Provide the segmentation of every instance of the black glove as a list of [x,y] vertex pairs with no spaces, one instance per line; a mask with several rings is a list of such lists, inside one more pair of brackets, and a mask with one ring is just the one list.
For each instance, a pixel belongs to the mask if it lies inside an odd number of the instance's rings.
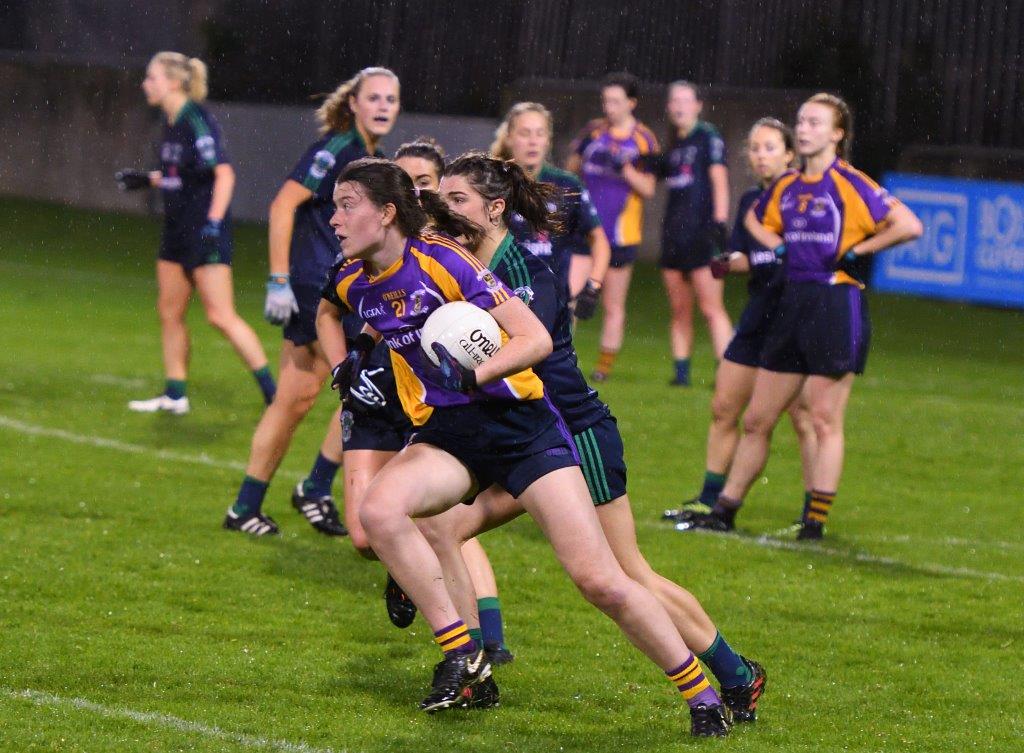
[[708,241],[712,249],[712,256],[719,256],[727,254],[728,234],[726,224],[721,222],[714,222],[708,229],[707,235]]
[[846,252],[835,261],[834,269],[845,273],[855,279],[859,280],[858,276],[860,272],[858,268],[858,261],[862,258],[851,249]]
[[598,304],[600,293],[600,286],[595,284],[591,279],[587,281],[584,287],[576,297],[574,311],[575,317],[580,320],[588,320],[594,316]]
[[449,390],[464,393],[470,393],[477,389],[477,381],[475,371],[467,368],[457,361],[442,344],[435,342],[431,346],[438,359],[442,386]]
[[352,385],[356,377],[363,368],[366,362],[376,345],[374,338],[367,333],[360,333],[349,345],[348,352],[345,359],[332,369],[331,390],[339,390],[339,398],[343,403],[348,396]]
[[126,168],[116,172],[114,176],[120,190],[125,191],[133,191],[145,189],[151,186],[149,175],[147,171]]

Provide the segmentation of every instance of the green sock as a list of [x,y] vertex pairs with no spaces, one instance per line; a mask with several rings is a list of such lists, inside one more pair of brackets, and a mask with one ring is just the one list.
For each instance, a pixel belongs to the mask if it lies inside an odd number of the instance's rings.
[[483,646],[482,630],[478,627],[476,628],[469,628],[468,631],[470,636],[478,645]]
[[185,396],[186,392],[186,380],[167,379],[165,386],[165,395],[170,398],[176,400]]

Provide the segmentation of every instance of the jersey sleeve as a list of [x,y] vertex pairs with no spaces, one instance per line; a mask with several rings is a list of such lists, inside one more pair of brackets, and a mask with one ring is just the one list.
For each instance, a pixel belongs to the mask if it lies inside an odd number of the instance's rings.
[[593,140],[596,127],[600,121],[590,121],[577,135],[570,144],[570,149],[572,153],[582,155],[585,150]]
[[326,141],[321,139],[310,146],[296,163],[288,177],[314,193],[318,193],[325,180],[336,165],[336,155],[330,150],[326,148]]
[[215,118],[209,112],[192,107],[187,116],[193,134],[196,159],[196,168],[210,170],[221,164],[230,164],[221,130]]
[[727,152],[724,140],[717,130],[713,130],[709,133],[708,144],[708,153],[709,165],[727,165]]
[[[488,310],[510,299],[513,295],[510,289],[466,250],[453,241],[449,243],[435,243],[432,256],[441,269],[427,269],[429,275],[449,275],[463,299],[483,309]],[[438,279],[439,286],[444,290],[449,289]]]
[[[345,313],[351,313],[352,309],[344,299],[339,291],[343,290],[347,291],[350,283],[349,277],[355,277],[352,269],[343,269],[347,263],[345,259],[340,259],[331,266],[327,276],[327,282],[321,292],[321,298],[331,303]],[[347,280],[348,284],[344,284]]]
[[897,200],[889,194],[887,190],[862,174],[858,174],[851,182],[857,192],[863,200],[876,227],[887,216]]
[[782,235],[783,227],[780,204],[783,191],[792,181],[792,177],[788,174],[780,177],[759,197],[754,206],[755,216],[764,227],[777,234]]
[[727,245],[728,250],[748,253],[755,245],[749,232],[746,228],[744,220],[749,209],[754,206],[761,194],[761,191],[751,190],[740,197],[737,214]]
[[569,223],[581,236],[585,236],[594,229],[601,226],[601,222],[589,192],[577,178],[568,186],[562,189],[566,201],[574,201],[572,216]]

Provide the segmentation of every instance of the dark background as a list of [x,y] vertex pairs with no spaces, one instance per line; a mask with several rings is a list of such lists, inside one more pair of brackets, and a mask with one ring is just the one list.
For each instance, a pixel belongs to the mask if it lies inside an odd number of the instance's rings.
[[25,1],[0,4],[0,46],[4,48],[96,65],[138,65],[159,49],[176,49],[205,58],[212,68],[211,99],[291,104],[307,102],[310,94],[329,90],[354,71],[369,64],[389,65],[402,77],[404,109],[416,112],[499,116],[504,88],[523,79],[595,80],[610,70],[628,69],[652,85],[684,77],[714,87],[825,89],[841,93],[856,109],[855,161],[872,174],[897,166],[901,151],[912,145],[965,148],[1024,148],[1024,1],[962,0],[720,0],[649,0],[643,3],[570,0],[327,1],[313,0],[169,0],[157,3],[112,0]]

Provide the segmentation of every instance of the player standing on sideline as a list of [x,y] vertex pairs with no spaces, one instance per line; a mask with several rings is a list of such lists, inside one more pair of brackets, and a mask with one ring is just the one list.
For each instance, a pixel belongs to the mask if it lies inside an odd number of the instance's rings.
[[690,358],[693,340],[694,296],[708,325],[716,360],[720,360],[732,334],[732,326],[723,302],[724,283],[712,276],[709,266],[712,256],[724,252],[726,245],[726,224],[729,208],[729,187],[725,144],[715,127],[699,118],[704,106],[697,85],[687,81],[677,81],[669,84],[666,111],[670,126],[670,140],[664,154],[654,158],[659,176],[665,179],[669,192],[663,221],[662,250],[659,262],[670,307],[670,342],[674,363],[674,375],[670,384],[677,386],[690,386]]
[[[571,316],[561,283],[541,260],[518,245],[506,224],[516,214],[527,224],[545,226],[550,218],[543,201],[532,201],[531,180],[515,166],[477,154],[462,155],[446,168],[441,195],[452,211],[486,229],[485,235],[473,248],[473,255],[532,308],[553,339],[553,353],[533,368],[545,384],[545,393],[566,422],[580,457],[581,467],[603,532],[624,572],[653,594],[665,608],[683,640],[694,649],[722,683],[722,696],[738,721],[753,721],[766,678],[762,667],[737,655],[719,633],[693,594],[655,572],[639,550],[626,487],[626,468],[622,439],[614,417],[582,375],[572,343]],[[447,573],[459,574],[458,552],[467,538],[523,512],[522,506],[505,491],[493,486],[479,494],[471,506],[460,505],[440,515],[419,521]],[[469,594],[454,595],[455,588],[468,585],[461,579],[449,576],[456,607],[464,611]],[[476,577],[471,580],[478,597],[483,595]]]
[[[401,405],[387,343],[376,343],[369,335],[361,334],[353,340],[349,357],[361,359],[362,366],[352,379],[352,385],[341,416],[345,474],[345,519],[354,547],[367,559],[376,559],[359,519],[361,501],[367,487],[378,471],[407,444],[413,428]],[[482,596],[478,604],[480,626],[471,628],[471,636],[485,647],[488,660],[492,665],[510,662],[514,657],[504,644],[503,624],[495,576],[485,551],[476,538],[464,542],[463,557]],[[443,150],[432,140],[423,137],[400,146],[393,161],[411,177],[415,189],[436,191],[445,167]],[[408,627],[415,618],[416,607],[389,572],[384,594],[389,619],[398,628]],[[343,260],[332,271],[332,280]]]
[[[750,399],[765,337],[775,315],[784,283],[782,260],[751,237],[744,224],[745,216],[766,188],[790,168],[796,155],[792,129],[775,118],[763,118],[754,123],[748,135],[747,154],[751,169],[760,183],[748,190],[740,198],[736,221],[727,246],[729,254],[712,258],[710,267],[714,276],[720,278],[730,272],[749,273],[748,286],[749,300],[716,372],[711,424],[708,433],[704,482],[700,494],[682,505],[679,509],[666,511],[664,518],[683,523],[695,514],[708,514],[721,492],[739,440],[739,420]],[[807,501],[810,494],[816,439],[811,419],[803,400],[798,398],[787,408],[799,441]]]
[[[553,120],[550,112],[541,103],[519,102],[510,109],[496,131],[491,150],[491,157],[517,162],[531,179],[556,186],[558,190],[555,211],[562,221],[562,230],[556,234],[536,233],[518,215],[512,214],[509,227],[518,244],[545,261],[565,287],[577,318],[588,319],[594,314],[600,293],[611,259],[611,249],[589,194],[575,174],[557,168],[548,163],[553,137]],[[570,264],[576,250],[584,250],[592,262],[587,279],[577,288],[570,287]]]
[[871,179],[845,161],[852,139],[852,118],[847,104],[837,96],[820,92],[805,102],[799,109],[796,128],[797,149],[803,163],[801,171],[784,174],[761,196],[744,221],[754,239],[784,259],[786,285],[762,351],[751,400],[744,418],[744,429],[724,489],[710,514],[695,518],[691,527],[719,531],[733,530],[736,512],[767,460],[772,431],[782,413],[803,388],[818,441],[812,476],[812,492],[795,531],[798,539],[820,539],[835,497],[843,466],[845,410],[855,375],[863,373],[868,350],[870,326],[858,259],[920,236],[923,231],[919,218]]
[[[714,710],[721,721],[715,730],[727,734],[729,715],[655,597],[623,573],[604,538],[562,421],[544,397],[544,386],[529,367],[551,353],[551,339],[543,325],[513,293],[459,245],[442,235],[422,234],[430,217],[436,229],[475,243],[482,229],[450,213],[434,193],[423,191],[417,199],[411,179],[395,164],[363,159],[345,169],[334,192],[337,209],[332,221],[349,264],[342,266],[318,314],[318,331],[326,353],[338,362],[335,381],[343,391],[353,370],[341,367],[347,353],[340,318],[342,311],[356,306],[389,346],[403,404],[417,428],[410,444],[378,473],[364,496],[361,518],[372,546],[423,613],[445,655],[434,672],[433,689],[420,706],[429,712],[459,704],[465,690],[487,679],[491,669],[450,599],[439,561],[412,518],[448,509],[495,482],[517,497],[546,534],[560,560],[585,597],[612,617],[635,645],[668,674],[700,714]],[[474,370],[465,369],[438,342],[433,345],[442,367],[433,367],[420,347],[420,329],[429,314],[447,301],[466,300],[490,312],[509,338],[491,358]],[[547,196],[537,193],[542,210]]]
[[[350,161],[376,153],[378,141],[390,132],[399,110],[399,81],[393,72],[384,68],[365,68],[330,94],[317,112],[322,134],[304,153],[270,205],[269,234],[270,271],[264,314],[270,323],[283,326],[279,390],[274,401],[262,417],[255,430],[245,476],[233,506],[228,509],[223,527],[259,536],[279,533],[276,523],[262,512],[262,504],[271,480],[287,450],[297,426],[311,409],[331,369],[317,340],[315,318],[320,295],[339,247],[328,222],[333,212],[332,193],[335,178]],[[330,490],[342,458],[341,425],[335,413],[309,476],[294,489],[292,503],[318,531],[335,536],[346,535]],[[360,322],[349,324],[357,332]]]
[[207,95],[207,68],[202,61],[174,52],[160,52],[149,62],[142,86],[148,105],[160,107],[166,117],[160,153],[161,169],[151,173],[129,170],[119,172],[115,177],[123,190],[134,190],[154,186],[161,188],[165,216],[156,268],[162,345],[166,381],[164,393],[152,399],[129,401],[128,408],[139,413],[164,411],[179,416],[191,410],[186,390],[190,346],[186,315],[193,289],[198,291],[208,322],[225,336],[255,376],[266,405],[274,399],[275,386],[262,345],[252,328],[239,316],[234,307],[231,264],[233,248],[229,208],[236,178],[225,151],[219,125],[201,103]]
[[[602,82],[601,97],[604,118],[592,122],[573,143],[573,153],[566,164],[569,170],[580,175],[593,201],[612,249],[610,266],[602,290],[604,313],[599,360],[591,377],[600,383],[608,378],[624,339],[627,299],[633,267],[642,238],[643,201],[654,196],[656,177],[637,167],[638,157],[656,153],[659,147],[654,134],[634,117],[639,87],[638,79],[630,73],[612,73]],[[570,273],[572,289],[581,289],[589,274],[588,267],[576,250]]]

